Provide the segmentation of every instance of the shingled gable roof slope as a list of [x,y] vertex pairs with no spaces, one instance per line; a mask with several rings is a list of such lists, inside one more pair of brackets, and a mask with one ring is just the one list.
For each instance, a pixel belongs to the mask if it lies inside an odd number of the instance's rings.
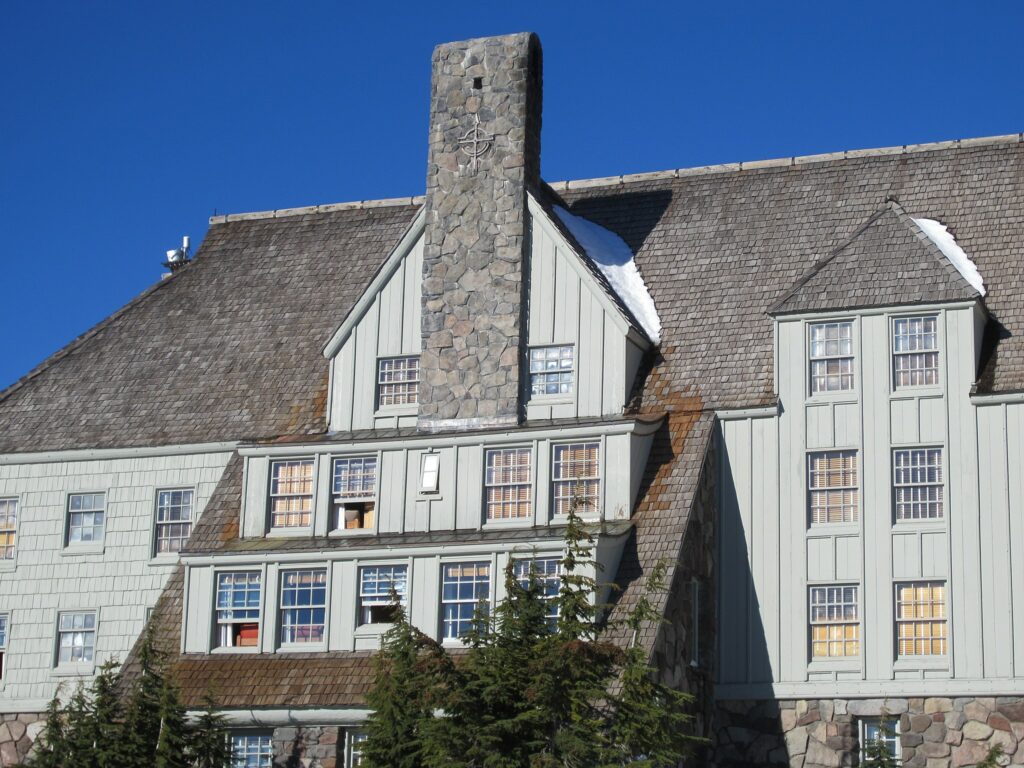
[[911,217],[894,201],[889,201],[870,216],[854,233],[814,266],[769,310],[769,314],[776,314],[962,301],[980,298],[980,294],[965,278]]

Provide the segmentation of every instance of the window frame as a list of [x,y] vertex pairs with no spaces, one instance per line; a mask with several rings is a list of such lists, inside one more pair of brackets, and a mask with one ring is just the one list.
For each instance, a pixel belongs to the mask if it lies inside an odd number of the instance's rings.
[[[267,471],[266,512],[266,528],[268,536],[300,536],[310,534],[313,529],[316,513],[317,486],[319,481],[318,474],[318,462],[316,456],[299,456],[295,457],[273,457],[269,459]],[[310,481],[310,490],[309,494],[274,493],[274,487],[275,479],[274,474],[275,466],[285,464],[303,464],[308,463],[311,468]],[[274,525],[274,513],[273,504],[275,498],[301,498],[309,496],[309,522],[301,525]],[[301,514],[303,513],[285,512],[277,514]]]
[[[944,446],[928,445],[926,446],[905,446],[892,448],[891,453],[892,515],[893,524],[900,526],[944,525],[946,517],[946,474],[945,467],[946,459]],[[896,455],[901,453],[912,454],[917,451],[927,454],[937,450],[939,457],[938,468],[939,478],[938,482],[897,483]],[[928,489],[937,488],[939,492],[938,500],[899,502],[899,493],[900,489]],[[901,503],[909,506],[938,504],[938,516],[918,517],[900,517],[899,508]],[[908,466],[907,472],[916,469]]]
[[[831,398],[850,398],[858,392],[858,377],[857,362],[859,349],[858,340],[858,326],[856,318],[846,317],[806,320],[805,341],[806,346],[805,363],[805,386],[808,398],[817,400]],[[815,342],[812,337],[814,327],[841,326],[850,325],[850,354],[813,356],[812,346]],[[850,388],[814,390],[814,378],[821,378],[822,374],[816,377],[813,372],[814,362],[826,362],[826,372],[822,375],[827,379],[829,375],[850,376],[851,383]],[[827,373],[827,362],[849,359],[851,363],[849,374],[842,373],[832,374]],[[842,342],[843,338],[838,338],[833,341]],[[824,342],[831,341],[826,338]]]
[[[908,663],[914,665],[926,664],[930,662],[942,663],[951,658],[950,647],[950,631],[951,627],[949,605],[950,596],[948,579],[900,579],[893,582],[893,610],[892,621],[895,659],[897,663]],[[931,589],[941,585],[943,591],[941,603],[935,601],[930,603],[942,606],[942,616],[938,618],[934,617],[922,617],[900,618],[900,609],[903,604],[900,600],[900,588],[907,586],[920,587],[928,584]],[[943,653],[922,653],[904,654],[900,653],[901,640],[900,631],[900,624],[924,623],[941,624],[944,630],[941,638]],[[927,640],[934,643],[936,636],[931,634]],[[911,639],[916,644],[919,640],[916,635]]]
[[[405,568],[405,589],[401,595],[399,603],[407,613],[410,603],[410,595],[412,587],[412,563],[408,560],[378,561],[357,562],[356,569],[355,634],[372,634],[383,631],[392,626],[393,621],[379,622],[363,621],[364,598],[369,597],[376,597],[376,595],[363,595],[363,570],[371,568]],[[374,602],[369,605],[393,605],[389,602]]]
[[160,521],[160,500],[161,494],[178,492],[191,494],[191,500],[189,506],[188,533],[181,542],[183,546],[188,542],[196,520],[196,490],[194,486],[170,486],[155,488],[153,514],[153,527],[151,549],[151,557],[155,559],[177,559],[181,550],[159,552],[160,534],[161,526],[181,525],[183,521]]
[[892,725],[893,741],[882,737],[884,742],[895,748],[895,755],[890,751],[897,763],[902,765],[902,751],[900,725],[900,718],[898,715],[893,717],[858,717],[858,759],[860,765],[864,765],[866,760],[865,749],[867,745],[867,729],[869,725],[876,725],[880,727],[882,723],[888,723]]
[[[408,354],[404,355],[388,355],[376,357],[374,388],[374,413],[407,413],[417,411],[419,404],[418,395],[422,371],[420,366],[421,360],[420,354]],[[381,382],[383,364],[390,361],[399,361],[400,359],[406,361],[406,370],[408,370],[408,361],[415,360],[416,364],[416,375],[415,379],[406,378],[399,381]],[[413,384],[417,385],[410,392],[403,395],[407,401],[400,403],[382,403],[382,385]]]
[[[472,605],[474,614],[477,607],[482,601],[486,603],[488,615],[493,613],[495,594],[495,564],[490,556],[480,559],[464,558],[440,561],[438,603],[439,611],[440,639],[442,643],[457,645],[462,645],[464,636],[461,632],[461,625],[468,622],[467,632],[472,629],[473,615],[466,618],[459,614],[456,618],[449,620],[446,616],[447,605],[463,606]],[[450,567],[486,567],[487,571],[486,587],[487,595],[470,601],[459,597],[449,600],[445,600],[446,571]],[[455,624],[457,633],[453,636],[449,636],[446,631],[450,622]],[[482,582],[475,578],[470,582],[475,587]],[[455,584],[463,583],[456,580]]]
[[345,747],[344,764],[345,768],[359,768],[362,764],[362,750],[357,748],[355,744],[365,743],[369,735],[363,730],[356,728],[345,728]]
[[[371,534],[377,531],[379,520],[380,473],[382,458],[380,450],[367,452],[344,454],[332,454],[329,458],[329,511],[328,534],[334,536],[346,536]],[[358,495],[340,495],[335,492],[336,468],[339,461],[365,460],[370,459],[374,461],[373,493]],[[340,513],[346,504],[354,506],[360,505],[364,506],[363,515],[365,520],[366,505],[372,505],[372,525],[353,528],[343,526]]]
[[549,625],[554,629],[557,625],[560,615],[558,599],[562,585],[562,553],[535,553],[528,556],[512,556],[513,570],[513,575],[521,587],[525,588],[528,583],[529,569],[521,569],[526,572],[520,572],[520,565],[526,565],[533,567],[536,562],[555,562],[554,574],[538,573],[538,581],[542,584],[554,583],[557,587],[553,594],[544,594],[541,599],[551,605],[553,609],[546,612]]
[[[225,653],[256,653],[261,651],[264,638],[264,619],[266,599],[266,586],[267,580],[264,568],[240,567],[218,569],[214,571],[212,633],[212,652]],[[259,577],[259,595],[258,604],[255,609],[257,615],[255,619],[221,621],[220,616],[219,598],[221,593],[220,580],[223,575],[254,574]],[[223,628],[254,623],[257,625],[257,636],[255,645],[223,645],[220,638]],[[253,609],[228,607],[222,610],[233,612]]]
[[[861,594],[860,583],[839,581],[809,584],[807,591],[807,613],[808,657],[813,664],[833,664],[854,661],[859,662],[863,655],[863,619],[861,607]],[[814,621],[814,590],[826,590],[826,601],[821,605],[827,613],[828,609],[834,606],[841,608],[850,605],[854,607],[856,614],[853,620],[842,618],[833,619],[827,616],[824,620]],[[814,637],[814,627],[855,627],[855,638],[843,637],[837,640],[829,637],[822,641],[816,641]],[[834,644],[840,644],[844,647],[851,642],[856,642],[858,651],[854,654],[835,654],[815,655],[814,651],[816,643],[824,643],[829,651]],[[839,602],[833,602],[828,599],[828,590],[854,589],[853,602],[845,601],[845,594],[841,594]]]
[[[483,451],[482,505],[484,524],[489,525],[513,525],[532,524],[535,519],[537,511],[536,498],[536,452],[534,444],[525,445],[506,445],[484,446]],[[520,452],[527,451],[529,459],[526,465],[529,476],[526,482],[497,483],[487,480],[490,473],[489,459],[492,454],[508,452]],[[526,487],[528,491],[527,502],[528,514],[514,517],[491,517],[490,512],[491,501],[487,498],[491,488],[519,488]],[[499,505],[522,505],[523,501],[501,501]]]
[[[260,760],[256,768],[272,768],[274,759],[273,736],[273,731],[265,729],[238,729],[228,731],[230,757],[229,768],[248,768],[251,764],[244,759],[253,755],[250,753],[237,755],[235,751],[235,738],[254,738],[262,740],[266,739],[269,752],[264,755],[262,742],[258,746],[258,751],[255,756]],[[267,758],[265,763],[262,759]]]
[[[863,496],[862,491],[862,471],[860,459],[861,451],[857,448],[831,448],[823,450],[810,450],[806,452],[805,466],[806,512],[808,529],[826,529],[833,530],[843,526],[848,527],[856,527],[860,525]],[[812,487],[812,478],[814,474],[813,463],[814,457],[822,456],[826,457],[833,454],[852,454],[854,462],[853,471],[855,476],[853,485],[826,486]],[[815,520],[814,493],[822,493],[827,495],[838,491],[844,493],[853,493],[855,503],[852,520],[843,519],[838,521],[825,520],[820,522]],[[827,518],[830,505],[826,504],[823,508]],[[825,469],[826,474],[831,470]]]
[[[0,551],[0,570],[11,570],[15,568],[17,563],[19,530],[22,508],[22,499],[20,495],[5,495],[0,497],[0,504],[13,502],[14,508],[13,516],[14,520],[13,527],[0,529],[0,535],[6,534],[12,537],[12,543],[2,548],[9,546],[11,551],[10,556],[6,556]],[[10,512],[5,512],[0,517],[6,519],[10,517]]]
[[[83,491],[70,491],[65,496],[63,552],[82,552],[93,553],[102,552],[105,546],[105,541],[109,520],[109,495],[106,490],[87,490]],[[82,496],[101,496],[103,500],[102,509],[76,510],[74,514],[95,514],[100,511],[102,515],[101,532],[99,539],[71,541],[72,528],[72,498]],[[93,524],[90,528],[97,528]]]
[[[526,393],[529,401],[546,402],[570,402],[575,399],[578,364],[576,353],[577,345],[575,341],[571,342],[528,345],[526,355]],[[548,350],[551,349],[570,349],[572,366],[568,370],[570,376],[569,391],[549,393],[544,392],[534,393],[533,378],[535,373],[532,369],[533,359],[532,353],[536,350]],[[536,375],[542,376],[546,374],[557,373],[563,373],[564,369],[560,366],[553,371],[543,370],[537,371]],[[561,362],[563,358],[560,354],[556,361]]]
[[0,625],[2,625],[2,631],[0,631],[0,686],[1,688],[6,677],[7,661],[7,656],[9,652],[11,629],[11,611],[0,611]]
[[[52,669],[55,674],[66,674],[77,675],[85,673],[90,674],[95,669],[100,627],[100,610],[96,608],[66,608],[57,610],[56,615],[54,642],[54,652]],[[61,661],[61,638],[63,634],[75,634],[74,626],[69,630],[61,630],[61,617],[75,615],[93,615],[93,626],[90,632],[93,636],[92,649],[92,657],[87,660],[70,660],[65,662]],[[87,646],[83,643],[83,648]]]
[[[589,482],[596,481],[597,485],[593,507],[586,505],[576,513],[582,518],[602,518],[604,505],[605,441],[601,436],[592,438],[582,438],[566,441],[551,441],[550,449],[549,502],[551,506],[550,516],[554,519],[565,520],[569,514],[559,511],[559,503],[560,497],[557,491],[562,484],[583,481]],[[566,479],[556,477],[556,469],[559,449],[592,444],[597,446],[596,472],[595,476]],[[573,496],[568,496],[569,504]]]
[[[327,646],[330,622],[330,607],[331,603],[330,576],[331,571],[330,564],[316,565],[289,566],[280,569],[277,575],[277,613],[276,617],[277,631],[277,649],[283,651],[314,651],[325,650]],[[306,573],[313,574],[322,572],[324,577],[323,588],[323,603],[296,604],[286,607],[284,603],[287,575],[295,573]],[[323,611],[323,620],[321,626],[321,639],[303,641],[285,640],[286,625],[284,619],[285,610],[314,612],[319,609]],[[316,627],[315,622],[295,623],[288,626],[297,627]],[[307,588],[312,592],[317,587],[314,585]],[[302,584],[293,588],[299,590],[303,589]]]
[[[895,395],[910,393],[933,391],[941,389],[943,385],[943,342],[941,312],[928,312],[921,314],[907,314],[893,315],[889,317],[889,375],[891,392]],[[896,352],[897,324],[914,320],[935,320],[935,326],[934,334],[935,340],[935,349]],[[898,381],[897,362],[898,357],[912,357],[916,355],[925,355],[933,353],[936,355],[935,374],[935,383],[899,385]]]

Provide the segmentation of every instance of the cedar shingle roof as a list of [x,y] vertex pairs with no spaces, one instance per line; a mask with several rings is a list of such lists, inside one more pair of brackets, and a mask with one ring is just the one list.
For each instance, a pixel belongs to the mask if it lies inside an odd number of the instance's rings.
[[979,298],[979,292],[965,280],[956,268],[898,204],[891,202],[876,212],[831,254],[817,264],[769,311],[773,314],[961,301]]

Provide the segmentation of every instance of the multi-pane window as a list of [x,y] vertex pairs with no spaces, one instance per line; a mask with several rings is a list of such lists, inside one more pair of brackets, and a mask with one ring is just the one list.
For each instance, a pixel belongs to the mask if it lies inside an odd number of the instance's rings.
[[272,768],[273,762],[273,756],[272,733],[232,733],[231,738],[231,768]]
[[856,522],[858,518],[859,501],[857,455],[856,451],[829,451],[808,454],[808,481],[810,516],[812,524]]
[[893,477],[895,496],[896,520],[917,520],[940,519],[944,516],[942,452],[941,448],[922,448],[918,449],[901,449],[893,452]]
[[947,628],[945,602],[945,583],[940,581],[921,581],[896,583],[896,619],[898,651],[898,656],[914,656],[945,655],[947,651]]
[[75,544],[102,541],[104,530],[105,506],[105,493],[79,493],[70,495],[68,505],[69,512],[67,544]]
[[157,494],[157,505],[155,547],[157,554],[179,552],[191,533],[194,492],[190,489],[177,489],[175,490],[160,490]]
[[600,445],[597,441],[554,445],[552,478],[555,515],[566,515],[575,502],[577,513],[597,512],[600,492]]
[[356,731],[348,731],[348,751],[346,768],[358,768],[363,765],[363,746],[369,736],[364,732]]
[[5,669],[4,665],[7,648],[9,629],[9,615],[0,613],[0,679],[3,678]]
[[854,585],[828,585],[810,587],[810,623],[812,658],[825,658],[859,656],[860,651],[860,627],[858,611],[858,587]]
[[813,324],[809,327],[809,341],[810,387],[812,393],[847,391],[854,389],[853,321],[834,322]]
[[545,600],[547,607],[546,615],[550,624],[553,628],[557,622],[559,611],[558,597],[561,586],[561,559],[556,557],[549,558],[519,559],[514,562],[514,576],[524,589],[528,588],[531,578],[539,587],[541,599]]
[[937,319],[934,315],[929,317],[900,318],[893,320],[893,359],[894,383],[896,388],[924,386],[933,386],[939,383],[939,361]]
[[280,613],[281,631],[281,643],[286,644],[320,643],[324,641],[327,582],[327,569],[305,569],[282,572]]
[[18,506],[18,500],[14,498],[0,498],[0,561],[13,559],[15,554]]
[[57,659],[58,665],[92,663],[94,658],[96,635],[96,613],[91,612],[68,612],[59,614],[58,623],[58,654]]
[[219,647],[254,647],[258,645],[260,619],[261,571],[218,572],[217,579],[216,614]]
[[861,765],[868,765],[869,756],[867,749],[869,745],[881,744],[892,758],[897,761],[901,759],[901,752],[899,726],[899,718],[865,718],[860,720],[860,736],[859,740]]
[[442,635],[444,639],[457,639],[462,637],[473,628],[478,609],[487,610],[487,602],[490,598],[491,566],[489,562],[448,563],[442,566]]
[[313,485],[314,463],[313,459],[299,459],[295,460],[276,460],[271,463],[270,513],[272,528],[306,527],[310,525],[313,500]]
[[338,458],[333,461],[334,529],[373,529],[375,519],[375,499],[377,476],[377,456],[360,456]]
[[541,395],[572,394],[573,388],[574,348],[571,344],[559,346],[535,347],[529,349],[529,364],[531,395]]
[[397,602],[402,604],[406,598],[407,580],[407,565],[375,565],[360,567],[359,594],[359,625],[386,623],[393,621]]
[[378,407],[412,405],[418,403],[419,377],[419,356],[409,356],[407,357],[383,358],[378,360],[377,397]]
[[492,449],[486,451],[485,491],[486,499],[486,515],[488,520],[521,519],[530,517],[532,513],[532,449],[527,447]]

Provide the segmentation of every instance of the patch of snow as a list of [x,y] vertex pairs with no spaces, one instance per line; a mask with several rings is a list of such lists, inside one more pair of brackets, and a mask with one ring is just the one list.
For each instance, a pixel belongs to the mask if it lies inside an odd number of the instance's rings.
[[562,207],[555,206],[554,210],[560,219],[604,276],[621,301],[626,305],[651,340],[656,344],[660,343],[661,323],[652,298],[636,266],[633,254],[628,245],[617,234],[583,218],[570,213]]
[[976,289],[983,297],[986,293],[983,279],[977,267],[956,241],[953,235],[949,233],[946,226],[935,220],[922,218],[913,220],[948,259],[968,283]]

